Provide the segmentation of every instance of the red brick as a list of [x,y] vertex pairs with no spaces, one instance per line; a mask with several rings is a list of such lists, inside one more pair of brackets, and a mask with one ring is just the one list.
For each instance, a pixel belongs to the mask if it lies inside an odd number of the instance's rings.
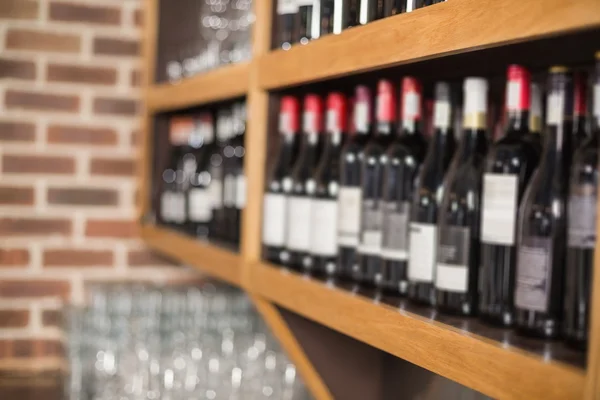
[[25,266],[29,264],[29,251],[26,249],[0,249],[0,266]]
[[71,222],[66,219],[50,219],[28,218],[0,218],[0,236],[38,236],[61,235],[69,235],[72,229]]
[[33,61],[13,60],[5,58],[0,58],[0,78],[13,78],[27,80],[34,80],[36,77],[36,66]]
[[35,125],[32,123],[22,122],[0,121],[0,141],[31,141],[35,140]]
[[135,69],[131,71],[130,78],[130,83],[132,87],[140,87],[142,84],[142,75],[141,71]]
[[103,67],[80,66],[72,65],[49,64],[47,68],[47,80],[50,82],[55,82],[78,83],[104,85],[113,85],[117,83],[117,72],[115,68]]
[[131,134],[131,145],[132,147],[136,147],[141,144],[141,132],[138,130],[134,130]]
[[33,173],[56,174],[71,174],[75,172],[75,160],[69,157],[34,155],[10,155],[6,154],[2,159],[2,170],[6,173]]
[[134,160],[130,159],[122,159],[104,158],[96,157],[91,160],[90,169],[91,174],[121,176],[131,176],[135,175],[136,167]]
[[91,250],[69,249],[54,249],[44,251],[43,258],[43,265],[47,267],[66,267],[99,266],[112,266],[114,260],[112,251],[104,250]]
[[106,128],[101,128],[82,126],[58,125],[49,125],[47,133],[47,139],[49,143],[62,144],[80,144],[103,145],[116,145],[118,142],[118,137],[117,133],[114,129]]
[[138,230],[135,221],[125,220],[89,219],[86,224],[85,233],[86,236],[95,237],[126,238],[130,238],[138,236]]
[[0,298],[16,298],[39,297],[55,297],[68,298],[71,291],[71,287],[69,281],[53,280],[27,279],[0,279]]
[[0,204],[7,205],[5,204],[16,205],[33,205],[34,201],[34,189],[31,187],[7,186],[0,186]]
[[176,265],[176,263],[157,253],[153,252],[149,250],[137,250],[135,251],[130,251],[128,254],[128,265],[133,267],[142,266],[171,266]]
[[80,37],[72,34],[61,34],[50,31],[35,30],[27,29],[14,28],[8,30],[6,34],[6,48],[16,50],[46,51],[53,52],[58,52],[79,53],[81,46]]
[[138,102],[134,100],[113,98],[95,98],[93,104],[93,109],[94,113],[99,114],[109,114],[125,116],[136,116],[138,111]]
[[37,1],[25,0],[2,0],[0,3],[0,19],[38,19],[38,10],[39,6]]
[[49,204],[56,205],[70,205],[93,206],[114,206],[118,204],[118,194],[116,190],[108,189],[84,188],[51,188],[48,190],[47,199]]
[[11,90],[7,90],[5,98],[5,102],[6,108],[11,109],[41,110],[48,111],[71,112],[76,112],[79,110],[80,100],[78,96],[57,94],[48,94],[29,91]]
[[61,327],[63,326],[64,316],[62,310],[42,310],[42,322],[44,326],[48,326]]
[[119,25],[121,20],[121,12],[119,8],[112,7],[94,6],[61,2],[51,2],[49,10],[49,16],[50,20],[69,22],[105,24],[112,25]]
[[143,26],[144,22],[144,14],[142,9],[138,9],[134,11],[134,24],[139,27]]
[[118,39],[102,37],[98,37],[94,39],[93,46],[93,50],[94,54],[116,56],[128,56],[135,57],[140,54],[140,43],[136,40]]
[[60,357],[64,355],[64,346],[59,340],[43,339],[16,339],[12,340],[2,340],[2,345],[5,349],[7,358],[30,358],[53,357]]
[[29,310],[23,309],[16,310],[0,310],[0,328],[19,328],[26,327],[29,323]]

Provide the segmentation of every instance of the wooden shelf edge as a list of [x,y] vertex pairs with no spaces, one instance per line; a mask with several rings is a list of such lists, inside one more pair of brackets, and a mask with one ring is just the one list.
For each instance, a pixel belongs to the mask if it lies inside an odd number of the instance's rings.
[[426,59],[545,37],[600,26],[600,2],[593,0],[566,1],[562,0],[499,0],[482,2],[478,0],[454,0],[419,9],[411,13],[398,15],[346,30],[338,35],[328,35],[304,46],[296,45],[287,51],[276,50],[259,58],[259,86],[265,89],[275,89],[363,72]]
[[205,73],[173,83],[163,83],[152,85],[148,88],[145,95],[146,105],[149,112],[154,113],[186,108],[243,96],[248,92],[250,73],[250,61],[236,64],[227,65]]
[[300,345],[275,306],[269,302],[257,296],[250,296],[258,311],[286,353],[296,366],[306,386],[317,400],[334,400],[331,394]]
[[241,273],[242,265],[241,256],[233,252],[170,230],[152,225],[140,225],[140,235],[144,242],[157,251],[174,259],[183,264],[191,266],[202,272],[236,286],[241,287]]
[[532,398],[555,399],[578,399],[583,397],[585,374],[583,370],[558,362],[545,362],[540,357],[512,347],[504,347],[499,343],[420,316],[385,305],[378,304],[361,296],[328,286],[324,283],[306,278],[263,263],[252,266],[250,283],[255,293],[289,310],[337,331],[401,358],[494,398],[511,399]]

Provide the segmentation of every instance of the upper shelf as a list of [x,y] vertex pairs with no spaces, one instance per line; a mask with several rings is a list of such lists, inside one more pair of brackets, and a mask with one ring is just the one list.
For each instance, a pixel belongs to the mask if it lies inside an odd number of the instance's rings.
[[161,83],[149,87],[146,93],[146,106],[151,113],[181,109],[238,97],[245,96],[248,92],[250,72],[250,62],[245,62],[225,66],[173,83]]
[[[583,397],[585,373],[582,368],[554,360],[559,358],[579,365],[583,364],[583,354],[563,348],[559,342],[550,344],[534,339],[515,338],[510,331],[482,326],[477,320],[435,316],[430,309],[413,306],[397,299],[371,298],[293,273],[260,263],[251,267],[250,285],[256,293],[287,309],[335,330],[415,364],[494,398],[511,399],[579,399]],[[516,341],[520,348],[513,345]]]
[[224,249],[212,244],[163,228],[152,225],[140,225],[141,238],[152,248],[161,253],[169,256],[181,263],[191,266],[214,277],[236,286],[241,287],[241,256],[231,251]]
[[367,71],[442,56],[551,36],[600,26],[600,0],[497,0],[493,1],[469,0],[449,0],[442,3],[420,9],[410,13],[387,18],[362,26],[349,29],[338,35],[329,35],[305,45],[295,45],[288,51],[276,50],[259,58],[259,86],[265,89],[275,89]]

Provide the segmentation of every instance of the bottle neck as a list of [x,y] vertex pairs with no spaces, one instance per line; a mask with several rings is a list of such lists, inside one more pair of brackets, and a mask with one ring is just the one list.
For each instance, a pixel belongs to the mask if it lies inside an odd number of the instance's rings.
[[402,121],[401,135],[409,135],[407,136],[416,135],[420,135],[423,130],[422,127],[422,122],[421,118],[416,118],[418,119],[406,119]]
[[395,125],[393,122],[389,121],[378,121],[377,124],[375,134],[376,137],[391,137],[394,135],[395,131]]
[[468,128],[463,131],[463,134],[458,151],[458,158],[463,162],[467,160],[476,154],[484,155],[487,150],[487,139],[485,130],[482,128]]
[[507,135],[516,134],[521,135],[529,130],[529,109],[524,109],[520,110],[516,109],[514,110],[509,110],[507,114]]

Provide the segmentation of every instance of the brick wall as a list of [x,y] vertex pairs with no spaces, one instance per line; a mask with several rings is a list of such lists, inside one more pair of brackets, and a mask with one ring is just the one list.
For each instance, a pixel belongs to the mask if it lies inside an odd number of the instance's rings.
[[190,276],[190,272],[176,267],[146,250],[136,236],[135,218],[136,174],[135,163],[141,93],[140,78],[141,61],[139,57],[142,19],[142,0],[0,0],[0,365],[8,359],[52,356],[61,352],[60,307],[64,301],[83,302],[85,282],[90,280],[147,279],[159,280]]

